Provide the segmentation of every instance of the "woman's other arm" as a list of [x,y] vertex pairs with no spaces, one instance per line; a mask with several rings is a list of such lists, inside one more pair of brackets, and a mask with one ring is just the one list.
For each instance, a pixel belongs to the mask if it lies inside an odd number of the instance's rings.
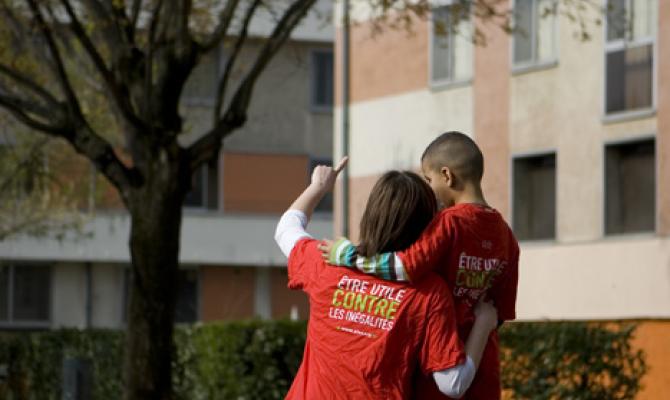
[[466,362],[449,369],[434,372],[433,377],[440,391],[449,397],[458,398],[462,397],[472,383],[479,365],[491,331],[495,329],[497,325],[497,311],[493,305],[480,299],[474,311],[476,318],[465,345],[466,358]]

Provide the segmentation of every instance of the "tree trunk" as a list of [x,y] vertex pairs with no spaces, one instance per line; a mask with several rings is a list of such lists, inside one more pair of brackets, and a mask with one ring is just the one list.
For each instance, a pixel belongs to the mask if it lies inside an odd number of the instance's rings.
[[130,247],[132,263],[132,273],[124,365],[124,400],[172,400],[171,364],[173,357],[173,329],[177,288],[177,278],[182,207],[184,195],[182,174],[177,160],[168,161],[163,152],[144,175],[144,184],[133,193],[128,205],[132,223],[130,238]]

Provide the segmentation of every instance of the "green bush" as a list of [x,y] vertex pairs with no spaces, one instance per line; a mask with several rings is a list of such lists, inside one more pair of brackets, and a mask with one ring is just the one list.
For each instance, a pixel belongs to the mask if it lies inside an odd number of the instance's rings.
[[305,340],[306,323],[296,323],[285,321],[266,322],[250,321],[246,322],[216,323],[180,329],[175,336],[178,352],[174,370],[175,391],[180,399],[283,399],[300,364]]
[[[306,324],[302,322],[275,321],[271,322],[247,321],[243,322],[217,323],[178,328],[175,333],[176,354],[173,366],[173,381],[176,399],[238,399],[283,399],[299,366],[305,341]],[[0,382],[0,399],[25,400],[48,400],[61,398],[61,368],[63,357],[70,356],[87,358],[92,361],[94,381],[93,399],[121,399],[123,332],[106,330],[57,330],[31,334],[13,333],[0,334],[0,365],[8,366],[9,378],[6,383]]]
[[4,391],[12,395],[3,395],[2,383],[0,386],[0,399],[5,397],[18,400],[30,399],[41,400],[61,399],[61,392],[62,362],[64,357],[84,357],[93,361],[93,374],[96,380],[92,395],[97,399],[119,399],[121,391],[121,370],[123,337],[118,331],[102,330],[83,331],[66,329],[62,330],[29,334],[19,333],[13,334],[7,333],[0,335],[0,364],[8,366],[9,378],[5,384]]
[[501,352],[501,369],[503,386],[513,399],[529,399],[538,400],[561,399],[597,400],[604,399],[633,399],[640,389],[640,380],[647,370],[643,352],[632,348],[631,343],[635,327],[631,324],[612,324],[574,322],[508,323],[500,330]]
[[[599,324],[576,322],[506,324],[500,331],[502,376],[506,397],[524,399],[632,399],[640,388],[640,380],[646,370],[643,353],[630,347],[635,326],[623,324]],[[224,399],[282,399],[287,391],[300,363],[304,346],[306,326],[304,322],[274,321],[244,321],[179,327],[175,333],[176,356],[174,360],[173,377],[176,398],[185,400]],[[60,399],[61,364],[64,356],[86,357],[92,361],[94,379],[93,398],[101,400],[121,398],[123,332],[107,330],[57,330],[30,334],[6,332],[0,335],[0,365],[8,366],[9,380],[0,383],[0,400],[40,400]]]

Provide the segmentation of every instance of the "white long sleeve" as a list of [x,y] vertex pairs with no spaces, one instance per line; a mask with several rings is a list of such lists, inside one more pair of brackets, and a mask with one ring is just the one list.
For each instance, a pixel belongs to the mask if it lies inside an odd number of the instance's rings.
[[305,229],[308,223],[308,218],[304,212],[297,210],[287,210],[280,219],[277,225],[274,238],[276,242],[285,256],[288,257],[296,243],[303,238],[311,238],[311,235],[308,234]]
[[476,373],[475,365],[471,357],[467,355],[466,362],[445,370],[437,371],[433,373],[433,377],[441,393],[453,398],[459,398],[463,396],[473,380]]

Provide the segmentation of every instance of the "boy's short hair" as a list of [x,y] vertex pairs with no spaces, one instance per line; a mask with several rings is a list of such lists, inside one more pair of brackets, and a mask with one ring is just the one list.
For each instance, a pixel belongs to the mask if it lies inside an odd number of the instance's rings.
[[469,136],[457,131],[450,131],[440,135],[429,144],[425,150],[421,158],[422,163],[435,171],[439,171],[443,167],[447,167],[463,180],[477,183],[481,182],[484,170],[484,163],[481,151],[475,142]]

